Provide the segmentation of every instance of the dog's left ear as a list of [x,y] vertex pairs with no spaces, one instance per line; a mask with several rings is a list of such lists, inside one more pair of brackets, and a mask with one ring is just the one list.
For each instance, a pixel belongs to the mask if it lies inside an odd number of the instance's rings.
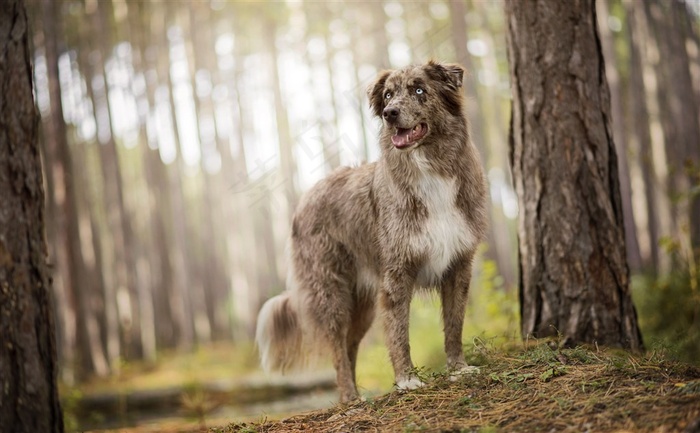
[[462,86],[465,69],[461,65],[455,64],[441,64],[431,60],[426,64],[426,72],[431,79],[444,82],[451,88],[456,89]]
[[387,79],[391,73],[388,69],[380,72],[375,82],[367,88],[367,92],[369,100],[369,104],[374,116],[381,117],[383,108],[384,98],[384,87]]

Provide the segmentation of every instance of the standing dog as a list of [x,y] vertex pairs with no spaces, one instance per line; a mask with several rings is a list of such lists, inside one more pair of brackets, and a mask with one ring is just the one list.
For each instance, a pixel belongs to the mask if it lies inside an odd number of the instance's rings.
[[477,152],[470,140],[461,88],[464,70],[459,65],[430,63],[382,73],[368,91],[372,112],[384,121],[380,133],[381,157],[379,161],[354,168],[340,168],[318,183],[303,197],[293,220],[291,239],[291,259],[287,291],[266,301],[259,314],[256,337],[264,369],[284,370],[300,364],[316,347],[330,350],[336,371],[341,402],[358,398],[355,375],[358,346],[373,321],[377,300],[384,319],[385,335],[398,389],[412,389],[423,385],[413,372],[408,335],[409,307],[415,288],[437,288],[441,297],[448,371],[471,371],[464,360],[461,337],[474,253],[486,230],[486,182]]

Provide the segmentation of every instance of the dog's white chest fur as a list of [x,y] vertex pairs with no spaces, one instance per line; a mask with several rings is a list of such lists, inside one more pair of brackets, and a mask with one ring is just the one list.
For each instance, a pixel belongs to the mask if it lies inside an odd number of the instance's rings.
[[410,239],[410,245],[414,253],[426,258],[417,276],[416,285],[423,287],[428,287],[436,285],[457,255],[475,247],[476,239],[464,215],[456,206],[456,198],[457,190],[456,179],[447,179],[434,174],[424,173],[414,185],[414,192],[427,209],[427,217],[419,233],[412,235]]

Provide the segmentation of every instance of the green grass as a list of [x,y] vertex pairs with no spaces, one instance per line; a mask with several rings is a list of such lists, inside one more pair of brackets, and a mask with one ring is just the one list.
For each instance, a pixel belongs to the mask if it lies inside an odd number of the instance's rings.
[[184,353],[173,351],[160,352],[156,363],[138,362],[123,362],[118,373],[106,378],[93,378],[83,383],[73,387],[61,385],[62,393],[66,395],[77,392],[84,394],[106,392],[125,393],[137,390],[144,390],[162,388],[173,386],[192,386],[224,378],[229,379],[245,376],[258,370],[257,355],[252,343],[234,345],[229,343],[218,343],[202,347],[191,353]]

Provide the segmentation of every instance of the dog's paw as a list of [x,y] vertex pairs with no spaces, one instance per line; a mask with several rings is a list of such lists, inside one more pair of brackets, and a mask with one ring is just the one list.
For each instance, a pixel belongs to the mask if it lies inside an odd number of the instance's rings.
[[424,386],[426,384],[419,379],[415,377],[410,378],[398,381],[396,385],[397,389],[403,391],[409,390],[413,390]]
[[479,374],[480,372],[479,367],[473,366],[465,365],[458,366],[450,371],[450,375],[449,377],[450,381],[454,382],[467,375]]

